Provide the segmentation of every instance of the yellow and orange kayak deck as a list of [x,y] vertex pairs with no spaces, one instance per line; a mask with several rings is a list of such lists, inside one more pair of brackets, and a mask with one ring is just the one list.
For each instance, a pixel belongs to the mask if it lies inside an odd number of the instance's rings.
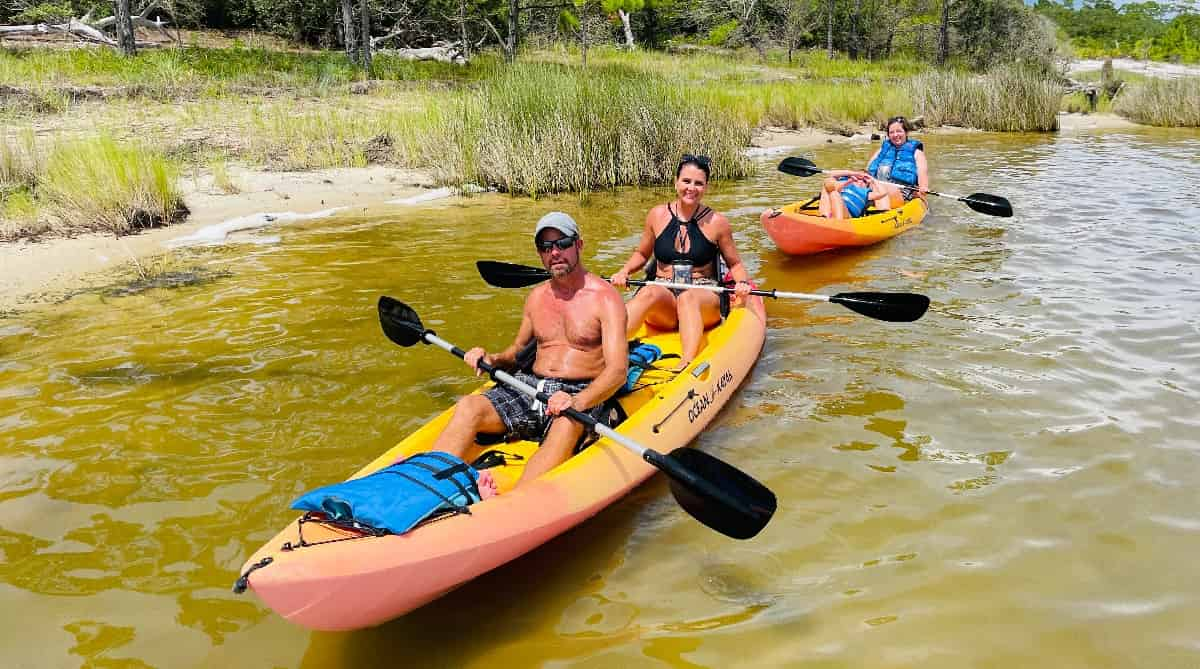
[[851,219],[830,219],[819,215],[816,204],[796,203],[782,207],[780,214],[764,221],[764,227],[780,251],[790,255],[807,255],[840,248],[872,245],[895,236],[920,224],[926,215],[928,205],[920,198],[915,198],[897,209],[874,213]]
[[[362,536],[318,522],[304,522],[302,547],[299,521],[292,522],[248,559],[242,569],[249,586],[267,606],[294,623],[316,630],[350,630],[376,625],[409,612],[458,586],[533,549],[601,511],[657,471],[626,447],[603,438],[541,477],[514,489],[524,463],[538,446],[531,442],[507,442],[494,447],[526,458],[491,469],[502,493],[469,507],[472,513],[451,515],[428,522],[403,535]],[[669,371],[678,358],[667,358],[641,376],[640,389],[619,399],[628,417],[615,430],[662,454],[689,443],[705,428],[748,375],[760,353],[765,339],[765,311],[761,298],[751,297],[744,308],[734,308],[724,322],[706,333],[701,354],[681,374]],[[407,455],[426,451],[452,416],[449,408],[358,472],[355,478],[376,471]],[[641,331],[639,339],[659,346],[665,354],[680,352],[679,334]],[[312,481],[313,485],[333,482],[338,475],[331,471],[328,480]],[[467,454],[468,462],[488,447]]]

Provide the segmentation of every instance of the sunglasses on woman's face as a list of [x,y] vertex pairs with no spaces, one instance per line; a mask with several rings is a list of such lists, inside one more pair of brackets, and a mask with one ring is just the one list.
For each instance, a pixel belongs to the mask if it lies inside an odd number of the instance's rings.
[[681,158],[681,164],[684,164],[693,162],[705,168],[710,167],[710,159],[708,156],[700,155],[694,155],[689,153],[683,155]]
[[572,247],[575,243],[576,237],[572,236],[568,236],[553,240],[535,240],[535,244],[538,250],[542,252],[547,252],[555,247],[564,251]]

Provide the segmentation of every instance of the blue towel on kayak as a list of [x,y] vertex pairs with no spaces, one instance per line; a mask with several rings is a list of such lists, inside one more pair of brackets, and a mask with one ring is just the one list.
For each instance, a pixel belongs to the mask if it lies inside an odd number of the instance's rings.
[[629,347],[629,362],[626,381],[620,390],[618,394],[632,393],[636,386],[636,383],[645,370],[650,368],[654,362],[662,358],[662,350],[654,344],[639,342]]
[[293,502],[290,508],[323,513],[330,520],[340,522],[354,521],[370,528],[400,534],[408,531],[425,519],[438,512],[453,510],[468,513],[467,506],[481,500],[477,485],[478,471],[458,458],[446,452],[432,451],[415,455],[364,477],[326,486],[310,491]]

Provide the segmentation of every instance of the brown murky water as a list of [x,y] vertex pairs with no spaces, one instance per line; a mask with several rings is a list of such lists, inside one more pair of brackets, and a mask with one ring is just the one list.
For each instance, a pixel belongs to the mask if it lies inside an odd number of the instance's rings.
[[[440,335],[460,345],[502,346],[514,333],[522,293],[488,288],[472,268],[480,257],[536,264],[527,230],[550,207],[580,214],[591,267],[609,273],[626,257],[647,208],[665,192],[635,191],[533,202],[490,195],[363,219],[327,220],[258,233],[257,243],[191,252],[206,281],[126,295],[82,295],[49,310],[0,320],[0,642],[5,666],[301,667],[450,666],[1190,667],[1200,665],[1200,498],[1193,485],[1200,477],[1200,226],[1196,221],[1200,134],[1144,131],[1074,136],[936,136],[928,139],[936,188],[1008,195],[1019,215],[988,219],[951,200],[938,200],[924,226],[869,250],[792,260],[777,253],[756,220],[760,208],[801,198],[817,184],[765,170],[755,179],[719,186],[709,203],[729,213],[752,274],[766,287],[797,291],[911,290],[932,296],[932,312],[912,325],[875,322],[829,304],[771,303],[767,349],[749,381],[698,445],[761,477],[780,497],[780,512],[759,538],[739,543],[708,531],[676,507],[658,478],[578,530],[404,618],[357,634],[309,633],[229,589],[244,558],[293,516],[286,504],[304,490],[345,477],[475,385],[460,362],[432,348],[398,349],[380,334],[373,304],[383,292],[410,302]],[[867,149],[817,151],[818,165],[861,165]]]

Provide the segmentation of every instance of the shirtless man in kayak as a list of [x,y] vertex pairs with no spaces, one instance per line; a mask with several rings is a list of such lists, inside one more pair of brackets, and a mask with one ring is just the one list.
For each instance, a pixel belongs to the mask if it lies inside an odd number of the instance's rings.
[[505,433],[534,441],[544,436],[541,447],[527,463],[518,485],[535,478],[568,459],[584,429],[581,424],[561,414],[567,407],[585,412],[601,404],[625,382],[627,369],[626,312],[621,296],[610,283],[584,269],[581,259],[583,243],[577,223],[564,212],[551,212],[537,222],[534,237],[539,256],[552,279],[534,288],[525,301],[521,326],[513,343],[501,353],[489,354],[480,346],[467,351],[463,360],[479,374],[478,363],[481,359],[498,367],[514,369],[518,353],[532,340],[537,340],[533,374],[517,371],[512,375],[550,395],[545,405],[500,383],[484,393],[460,398],[450,422],[431,448],[463,457],[474,442],[477,433]]

